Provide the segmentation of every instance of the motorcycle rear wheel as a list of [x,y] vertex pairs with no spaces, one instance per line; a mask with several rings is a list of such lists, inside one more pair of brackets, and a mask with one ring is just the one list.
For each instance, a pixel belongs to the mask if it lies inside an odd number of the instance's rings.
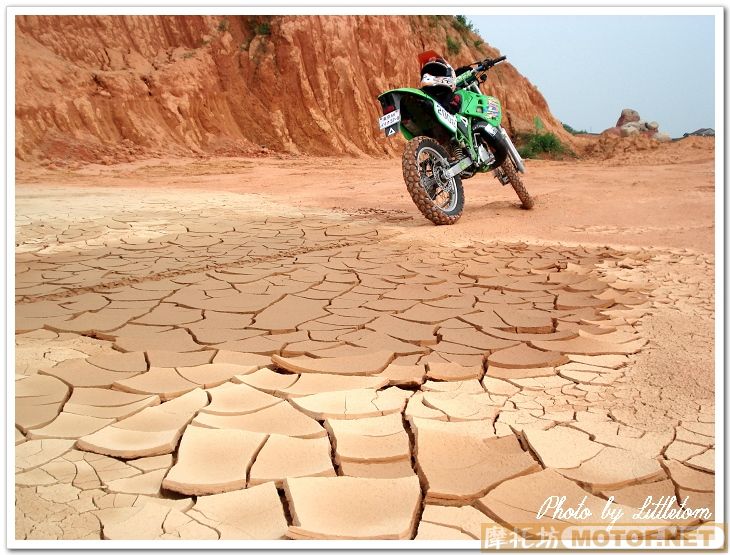
[[456,176],[448,180],[439,179],[440,173],[449,168],[448,153],[436,140],[421,135],[409,141],[403,154],[402,161],[403,176],[406,186],[413,201],[424,216],[436,225],[451,225],[457,222],[463,212],[464,202],[464,191],[460,177]]

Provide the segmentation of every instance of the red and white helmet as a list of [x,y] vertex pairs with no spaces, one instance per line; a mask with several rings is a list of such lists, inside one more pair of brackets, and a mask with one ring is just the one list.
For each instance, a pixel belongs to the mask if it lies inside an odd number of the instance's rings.
[[453,92],[456,88],[455,81],[456,76],[453,68],[446,60],[434,51],[428,51],[419,55],[419,61],[421,65],[421,80],[420,87],[434,87],[448,89]]

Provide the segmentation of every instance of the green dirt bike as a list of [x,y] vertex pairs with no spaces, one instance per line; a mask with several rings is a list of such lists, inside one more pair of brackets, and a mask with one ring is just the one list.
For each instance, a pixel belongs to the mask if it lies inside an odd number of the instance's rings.
[[518,196],[524,209],[531,209],[534,203],[518,174],[525,171],[523,161],[501,124],[502,116],[501,103],[496,98],[482,94],[478,84],[486,81],[488,70],[507,58],[503,56],[495,59],[486,59],[461,68],[456,78],[456,96],[461,96],[457,114],[450,113],[436,100],[422,90],[413,88],[398,88],[383,93],[378,97],[384,114],[379,120],[380,127],[388,138],[400,131],[409,141],[402,157],[403,176],[408,190],[414,202],[425,217],[438,225],[454,224],[461,216],[464,204],[463,180],[484,172],[493,171],[495,176],[503,185],[511,184]]

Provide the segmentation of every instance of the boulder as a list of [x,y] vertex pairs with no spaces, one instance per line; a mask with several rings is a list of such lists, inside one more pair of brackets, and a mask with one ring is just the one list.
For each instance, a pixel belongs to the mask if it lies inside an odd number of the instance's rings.
[[658,122],[641,119],[638,113],[634,109],[623,109],[615,127],[604,130],[601,135],[608,136],[617,136],[624,137],[641,136],[649,138],[653,138],[659,141],[664,142],[671,140],[669,136],[663,133],[658,132],[659,126]]
[[631,122],[638,122],[640,119],[639,113],[635,110],[626,108],[622,110],[621,114],[615,126],[621,128],[624,124]]

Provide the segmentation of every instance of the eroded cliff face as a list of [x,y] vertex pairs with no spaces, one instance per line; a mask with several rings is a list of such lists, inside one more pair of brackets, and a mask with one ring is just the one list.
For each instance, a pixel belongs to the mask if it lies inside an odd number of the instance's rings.
[[[379,92],[398,86],[418,86],[417,53],[431,48],[443,53],[455,66],[500,54],[450,17],[430,16],[23,16],[16,19],[16,155],[20,160],[97,162],[108,163],[146,157],[187,155],[247,155],[272,152],[314,155],[393,155],[400,151],[401,143],[385,139],[377,125]],[[503,101],[508,130],[532,129],[534,116],[541,118],[546,128],[565,136],[561,125],[551,114],[543,96],[515,67],[505,63],[492,70],[484,90]],[[459,46],[459,54],[448,54],[447,40]]]

